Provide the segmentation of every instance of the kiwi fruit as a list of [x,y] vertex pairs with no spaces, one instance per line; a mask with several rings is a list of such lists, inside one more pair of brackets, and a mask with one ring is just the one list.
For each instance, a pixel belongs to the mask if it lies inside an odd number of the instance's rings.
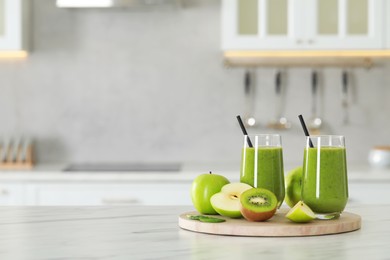
[[202,222],[211,223],[219,223],[227,221],[225,219],[217,218],[209,216],[201,215],[187,215],[187,218],[193,220],[197,220]]
[[240,210],[245,219],[252,221],[264,221],[269,219],[275,214],[277,207],[278,202],[276,197],[274,193],[266,189],[262,188],[252,188],[247,190],[241,194],[240,199],[241,206]]

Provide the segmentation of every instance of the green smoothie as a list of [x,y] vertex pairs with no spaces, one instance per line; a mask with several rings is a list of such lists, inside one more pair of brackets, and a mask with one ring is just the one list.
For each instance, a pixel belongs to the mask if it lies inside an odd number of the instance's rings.
[[[302,192],[302,200],[316,213],[322,214],[327,213],[339,213],[343,211],[347,203],[348,197],[347,169],[346,162],[346,152],[345,148],[337,147],[320,147],[320,158],[317,158],[318,154],[317,148],[306,148],[304,154]],[[319,163],[319,167],[317,169],[317,163]]]
[[[261,147],[259,148],[243,148],[242,153],[240,180],[241,182],[246,183],[254,187],[263,188],[270,190],[275,194],[279,202],[279,206],[281,205],[284,199],[285,193],[283,161],[282,147]],[[255,159],[257,155],[257,160]]]

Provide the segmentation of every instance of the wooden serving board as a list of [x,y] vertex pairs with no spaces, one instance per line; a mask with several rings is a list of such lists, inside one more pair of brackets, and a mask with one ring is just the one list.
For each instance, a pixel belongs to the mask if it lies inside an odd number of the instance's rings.
[[294,223],[285,217],[288,209],[280,209],[272,218],[264,222],[251,222],[244,219],[233,219],[221,216],[215,216],[221,218],[226,219],[226,222],[218,223],[206,223],[195,220],[191,220],[186,217],[188,215],[200,215],[196,211],[184,213],[179,216],[179,226],[184,229],[197,232],[204,233],[221,235],[242,236],[278,237],[305,236],[313,236],[322,235],[343,233],[357,230],[361,228],[361,217],[356,214],[345,212],[343,212],[340,218],[332,220],[314,220],[308,223]]

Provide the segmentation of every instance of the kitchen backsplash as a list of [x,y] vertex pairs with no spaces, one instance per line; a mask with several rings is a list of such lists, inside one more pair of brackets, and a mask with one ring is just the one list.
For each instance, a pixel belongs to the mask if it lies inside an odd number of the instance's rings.
[[[223,67],[220,45],[220,1],[191,1],[185,8],[164,10],[88,9],[69,10],[56,8],[53,0],[33,1],[32,46],[33,50],[27,60],[21,61],[0,60],[0,134],[5,135],[27,134],[35,139],[38,162],[125,162],[132,161],[239,162],[242,137],[235,116],[244,112],[244,89],[243,85],[244,69]],[[366,70],[362,68],[350,69],[352,87],[349,126],[342,125],[341,88],[341,70],[335,68],[319,69],[321,93],[323,97],[320,110],[326,124],[325,132],[346,135],[349,162],[366,162],[369,149],[375,144],[390,144],[390,116],[390,64]],[[298,162],[302,160],[304,140],[297,116],[301,112],[307,119],[310,115],[310,68],[287,69],[286,104],[286,115],[293,123],[293,129],[282,132],[285,162]],[[273,132],[263,126],[275,116],[274,77],[277,68],[257,69],[256,115],[261,125],[260,129],[248,129],[252,133]]]

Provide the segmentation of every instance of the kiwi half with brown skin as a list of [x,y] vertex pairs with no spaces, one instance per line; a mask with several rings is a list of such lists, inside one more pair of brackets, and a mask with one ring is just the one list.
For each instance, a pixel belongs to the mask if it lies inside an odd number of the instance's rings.
[[274,193],[266,189],[262,188],[252,188],[242,193],[240,197],[241,208],[240,209],[242,215],[249,221],[264,221],[269,219],[275,214],[277,207],[278,202],[276,197]]

